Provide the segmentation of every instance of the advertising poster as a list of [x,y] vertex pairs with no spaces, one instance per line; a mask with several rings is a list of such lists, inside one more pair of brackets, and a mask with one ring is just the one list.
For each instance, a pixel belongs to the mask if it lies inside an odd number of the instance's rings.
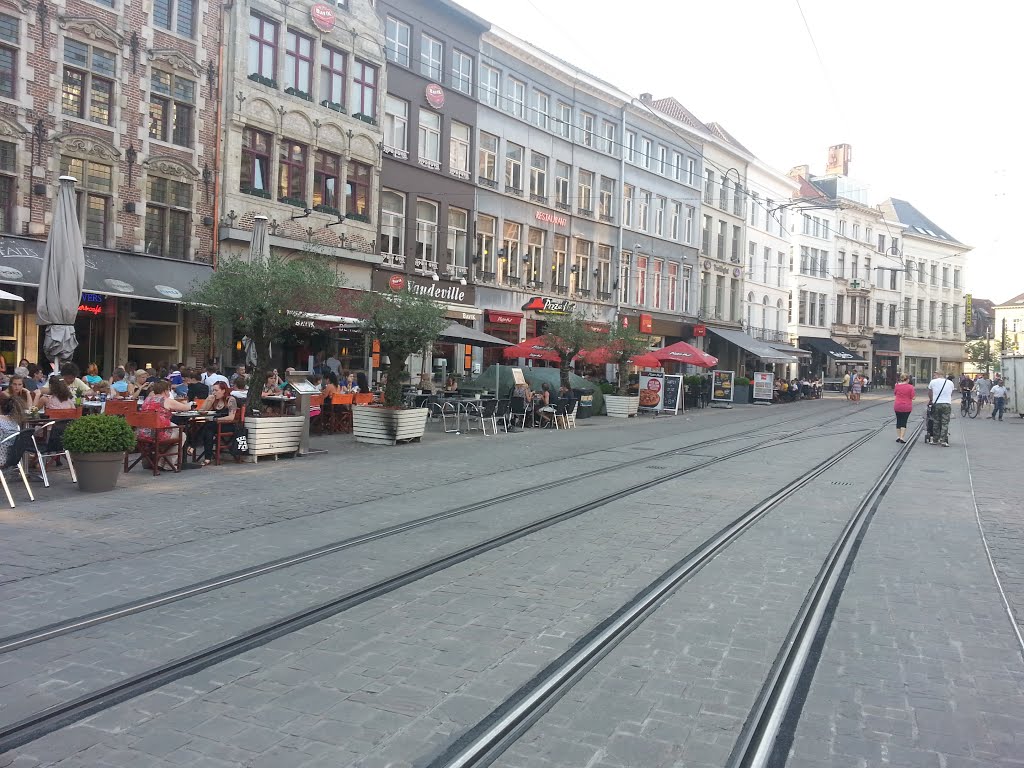
[[660,410],[662,406],[664,390],[664,373],[647,373],[641,374],[639,381],[639,408],[647,410]]
[[682,376],[678,375],[665,375],[664,380],[664,392],[661,409],[663,413],[670,412],[674,414],[678,414],[680,406],[680,400],[682,381]]
[[773,397],[774,377],[774,373],[758,372],[753,373],[753,396],[755,400],[764,400],[771,401]]
[[734,371],[714,370],[712,373],[712,394],[711,398],[712,402],[724,402],[731,403],[733,400],[733,395]]

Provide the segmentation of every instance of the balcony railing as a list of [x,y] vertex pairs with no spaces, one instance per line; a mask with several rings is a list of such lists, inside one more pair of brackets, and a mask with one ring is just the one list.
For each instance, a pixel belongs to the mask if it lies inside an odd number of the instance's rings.
[[747,333],[754,339],[772,343],[789,343],[789,336],[788,332],[779,330],[755,327],[747,327]]
[[438,262],[417,258],[415,261],[415,268],[418,273],[423,274],[434,274],[437,270]]
[[386,265],[390,265],[404,268],[406,259],[404,255],[399,254],[381,253],[382,263]]

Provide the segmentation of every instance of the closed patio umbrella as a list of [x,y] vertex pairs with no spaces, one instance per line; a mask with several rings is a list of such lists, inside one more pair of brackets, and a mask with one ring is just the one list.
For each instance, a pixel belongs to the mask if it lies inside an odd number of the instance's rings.
[[42,261],[37,303],[38,324],[45,326],[43,347],[46,357],[54,363],[55,369],[70,359],[78,344],[74,327],[84,283],[85,258],[75,196],[75,177],[63,176],[59,180],[59,186],[54,208],[52,222]]

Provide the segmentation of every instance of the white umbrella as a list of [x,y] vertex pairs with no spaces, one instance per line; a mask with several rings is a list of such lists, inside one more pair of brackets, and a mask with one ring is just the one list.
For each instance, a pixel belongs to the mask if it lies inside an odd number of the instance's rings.
[[258,260],[265,261],[269,251],[269,243],[267,233],[267,226],[268,218],[264,215],[259,214],[254,217],[253,226],[252,237],[250,245],[250,261],[254,261]]
[[51,226],[42,262],[37,304],[38,324],[46,326],[43,345],[44,353],[56,366],[70,358],[78,345],[74,327],[84,282],[85,259],[75,197],[75,177],[61,176]]

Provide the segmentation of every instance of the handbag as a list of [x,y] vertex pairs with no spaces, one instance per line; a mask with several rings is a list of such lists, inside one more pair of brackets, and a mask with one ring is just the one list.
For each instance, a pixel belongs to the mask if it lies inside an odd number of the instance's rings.
[[231,445],[231,454],[235,457],[249,453],[248,436],[248,429],[242,426],[237,426]]

